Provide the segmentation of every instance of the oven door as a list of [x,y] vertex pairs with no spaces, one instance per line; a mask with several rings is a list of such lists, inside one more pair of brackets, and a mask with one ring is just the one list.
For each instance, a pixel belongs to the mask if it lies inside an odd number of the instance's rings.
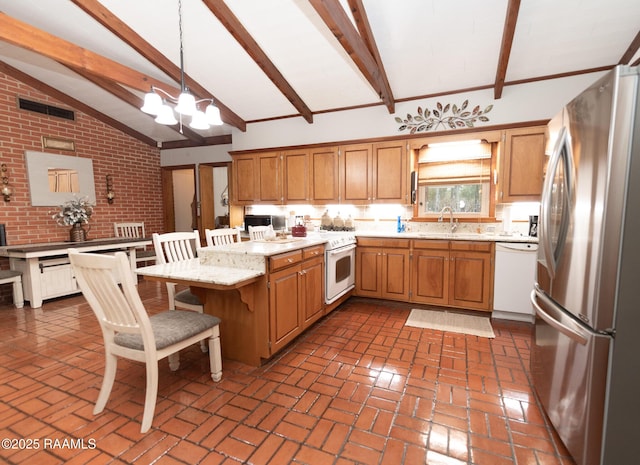
[[355,253],[356,245],[354,244],[332,250],[326,251],[325,259],[326,279],[326,288],[325,302],[329,304],[335,301],[347,292],[355,287]]

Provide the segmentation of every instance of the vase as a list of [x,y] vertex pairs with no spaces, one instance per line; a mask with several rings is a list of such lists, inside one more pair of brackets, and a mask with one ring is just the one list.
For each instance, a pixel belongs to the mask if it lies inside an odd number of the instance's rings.
[[70,230],[70,241],[73,242],[79,242],[86,241],[86,232],[81,223],[75,223]]

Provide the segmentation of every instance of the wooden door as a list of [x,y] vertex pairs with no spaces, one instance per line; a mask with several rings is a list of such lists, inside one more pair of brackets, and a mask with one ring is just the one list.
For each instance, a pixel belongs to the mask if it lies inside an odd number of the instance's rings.
[[309,154],[310,159],[311,179],[311,202],[317,204],[338,203],[340,199],[339,196],[339,160],[337,147],[328,147],[324,148],[312,149]]
[[358,247],[356,250],[356,294],[360,296],[371,297],[381,297],[382,274],[381,265],[382,249],[373,247]]
[[392,203],[409,204],[407,187],[409,174],[407,162],[406,143],[402,141],[379,143],[373,145],[372,164],[372,191],[371,198],[373,202],[382,203]]
[[271,353],[274,353],[287,344],[301,332],[303,327],[300,309],[302,304],[299,283],[299,273],[301,269],[300,265],[296,265],[270,274],[269,281],[270,327]]
[[205,165],[199,165],[198,169],[199,179],[200,214],[200,232],[201,240],[204,236],[204,229],[215,229],[215,220],[216,212],[214,196],[214,185],[213,166]]
[[372,148],[371,144],[362,144],[358,145],[341,146],[340,151],[340,195],[342,203],[364,204],[369,203],[371,195],[371,184],[372,180],[371,167],[371,152]]
[[487,310],[491,310],[492,271],[491,264],[491,255],[483,252],[462,252],[452,251],[451,256],[449,290],[449,301],[450,305],[471,309]]
[[413,256],[412,270],[411,301],[414,302],[441,305],[447,305],[449,300],[448,291],[449,267],[449,253],[448,248],[442,250],[414,249]]
[[499,201],[507,203],[517,201],[540,201],[544,174],[545,152],[545,127],[537,127],[506,130],[505,135],[505,144],[501,191],[501,196]]
[[259,192],[258,188],[259,172],[258,160],[256,155],[240,155],[233,157],[232,167],[233,177],[233,193],[234,203],[245,205],[250,204],[259,200]]
[[310,187],[309,188],[310,178],[309,171],[310,171],[308,150],[298,150],[286,151],[282,153],[283,176],[283,191],[284,203],[308,203]]
[[262,153],[258,154],[259,175],[259,198],[260,202],[277,203],[282,203],[282,185],[281,162],[280,154],[276,152],[271,152],[267,153]]
[[324,277],[324,264],[322,256],[315,259],[309,260],[303,263],[300,278],[304,327],[308,327],[322,316],[324,311],[324,289],[323,285]]
[[405,301],[409,301],[409,284],[410,258],[409,250],[405,249],[399,249],[390,248],[383,249],[382,258],[382,278],[381,297],[387,299]]

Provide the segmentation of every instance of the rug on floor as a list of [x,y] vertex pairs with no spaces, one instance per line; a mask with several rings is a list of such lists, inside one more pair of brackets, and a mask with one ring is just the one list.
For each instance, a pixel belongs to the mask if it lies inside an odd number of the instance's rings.
[[469,315],[455,312],[451,312],[444,310],[434,310],[412,309],[405,325],[408,326],[460,333],[490,338],[495,338],[495,336],[489,318],[485,317]]

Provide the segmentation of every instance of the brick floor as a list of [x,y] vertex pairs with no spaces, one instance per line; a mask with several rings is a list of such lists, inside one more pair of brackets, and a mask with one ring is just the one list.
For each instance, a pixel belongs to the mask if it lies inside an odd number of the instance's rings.
[[[144,365],[120,359],[116,381],[105,411],[96,417],[91,413],[100,387],[104,360],[101,331],[82,295],[45,302],[41,309],[0,306],[0,438],[4,439],[0,461],[10,464],[257,464],[318,464],[549,465],[574,465],[548,422],[532,392],[528,370],[531,341],[531,325],[494,320],[495,340],[403,326],[412,306],[382,301],[352,298],[297,339],[290,347],[259,369],[225,359],[222,382],[213,384],[208,372],[208,358],[197,345],[182,352],[180,369],[172,374],[165,359],[160,364],[161,371],[158,399],[152,428],[147,434],[140,433],[145,383]],[[138,287],[150,313],[166,308],[165,286],[143,281]]]

